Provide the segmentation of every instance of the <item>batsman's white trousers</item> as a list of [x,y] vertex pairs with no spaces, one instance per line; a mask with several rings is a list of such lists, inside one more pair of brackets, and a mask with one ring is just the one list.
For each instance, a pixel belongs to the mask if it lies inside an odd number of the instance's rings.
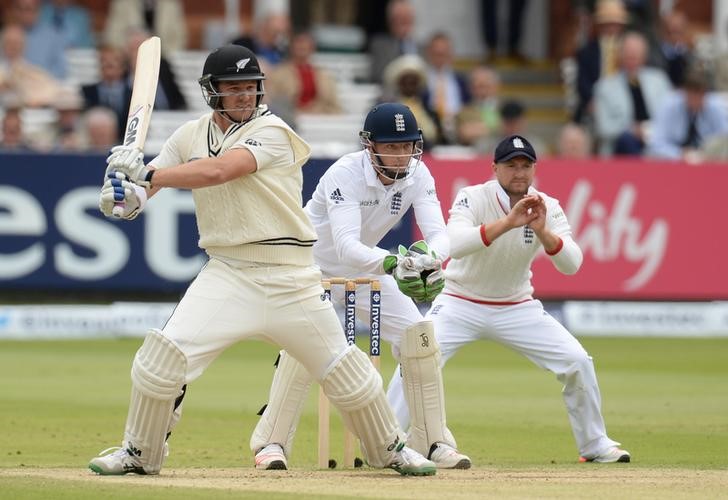
[[227,348],[241,340],[250,339],[264,340],[280,346],[301,362],[316,380],[320,380],[327,369],[347,347],[340,322],[330,302],[322,300],[321,276],[318,267],[282,266],[234,268],[212,257],[192,283],[163,329],[163,335],[173,341],[187,357],[186,383],[191,382],[200,376],[210,363]]
[[[577,340],[559,323],[544,310],[540,301],[534,300],[514,305],[498,306],[480,304],[441,293],[435,300],[425,318],[433,321],[436,337],[440,345],[443,365],[463,346],[474,341],[484,339],[494,340],[522,354],[538,366],[553,372],[564,385],[563,396],[580,456],[594,456],[619,443],[608,438],[601,410],[601,398],[592,359]],[[409,416],[399,377],[393,377],[387,396],[403,429],[407,427]]]

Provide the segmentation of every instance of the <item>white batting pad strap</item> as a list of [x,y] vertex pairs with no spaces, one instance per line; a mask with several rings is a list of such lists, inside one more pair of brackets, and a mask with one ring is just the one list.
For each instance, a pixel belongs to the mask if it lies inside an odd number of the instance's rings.
[[443,383],[441,374],[439,346],[435,338],[433,324],[429,321],[423,321],[412,325],[405,330],[400,349],[400,360],[404,393],[410,411],[411,421],[407,445],[427,457],[431,446],[435,441],[445,443],[456,448],[456,444],[452,434],[446,426],[446,418]]
[[137,352],[133,363],[131,375],[132,381],[138,390],[151,398],[162,399],[174,399],[179,396],[180,387],[184,384],[186,372],[186,357],[175,344],[162,335],[161,331],[152,328],[148,333],[141,347]]
[[163,457],[163,448],[167,432],[171,422],[175,398],[179,396],[185,380],[186,370],[186,357],[171,341],[163,336],[159,330],[150,330],[142,346],[135,357],[132,369],[132,391],[124,438],[125,446],[140,458],[145,470],[149,474],[157,474],[161,468]]
[[267,405],[254,431],[250,441],[251,451],[256,452],[269,444],[277,443],[282,446],[286,456],[290,456],[292,449],[295,432],[312,382],[312,378],[304,366],[294,358],[281,350],[279,362],[274,374]]
[[381,377],[364,353],[355,346],[349,346],[342,356],[330,367],[321,382],[325,394],[341,413],[344,423],[351,432],[360,439],[362,450],[368,463],[374,467],[384,467],[392,461],[395,449],[403,436],[383,391]]

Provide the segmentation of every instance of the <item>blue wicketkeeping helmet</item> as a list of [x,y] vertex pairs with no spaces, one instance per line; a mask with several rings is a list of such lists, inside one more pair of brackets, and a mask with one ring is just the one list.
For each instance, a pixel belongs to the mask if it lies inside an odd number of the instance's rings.
[[363,128],[359,136],[373,142],[387,143],[416,141],[423,139],[415,117],[410,108],[403,104],[391,102],[377,105],[370,110],[366,117]]
[[[412,174],[420,161],[423,150],[423,138],[414,115],[409,107],[400,103],[391,102],[377,105],[370,110],[365,119],[363,128],[359,135],[363,147],[369,151],[373,166],[378,173],[393,180],[400,180]],[[412,149],[405,167],[393,167],[391,163],[386,165],[386,157],[396,156],[377,150],[377,144],[412,142]]]

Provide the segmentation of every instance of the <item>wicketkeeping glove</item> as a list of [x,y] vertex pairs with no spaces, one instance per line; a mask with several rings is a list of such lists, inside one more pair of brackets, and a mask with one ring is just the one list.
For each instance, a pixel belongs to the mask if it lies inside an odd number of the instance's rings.
[[444,274],[442,270],[442,262],[437,256],[435,251],[429,248],[427,242],[423,240],[419,240],[411,245],[407,250],[408,254],[413,257],[415,268],[419,270],[421,279],[424,283],[425,288],[424,301],[430,302],[443,290],[445,283]]
[[424,301],[426,297],[425,283],[420,276],[420,272],[416,267],[414,258],[408,252],[406,247],[400,245],[398,251],[398,255],[390,255],[385,257],[383,265],[385,272],[392,274],[399,288],[402,293],[418,302]]
[[[143,209],[147,200],[147,195],[145,189],[128,181],[124,175],[119,172],[112,172],[108,176],[102,187],[99,200],[99,209],[106,217],[118,217],[129,220],[134,219]],[[114,206],[119,203],[122,208],[121,212],[114,213]]]
[[138,185],[144,187],[151,187],[151,174],[153,170],[147,167],[144,162],[144,154],[140,149],[127,146],[119,145],[113,147],[106,161],[107,165],[106,176],[115,171],[123,173],[129,180]]

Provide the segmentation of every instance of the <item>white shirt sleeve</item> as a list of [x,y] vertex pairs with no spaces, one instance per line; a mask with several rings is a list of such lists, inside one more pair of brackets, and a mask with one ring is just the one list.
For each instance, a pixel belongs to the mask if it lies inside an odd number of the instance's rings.
[[459,191],[449,212],[449,217],[447,225],[447,232],[450,242],[450,256],[453,258],[461,258],[485,247],[481,234],[481,223],[474,209],[475,199],[464,189]]
[[285,166],[289,166],[293,161],[294,157],[290,138],[287,133],[283,128],[276,126],[266,126],[257,129],[250,134],[244,136],[230,148],[247,148],[256,159],[257,166],[257,170]]
[[339,175],[324,176],[321,181],[325,187],[324,192],[333,192],[337,190],[340,195],[333,200],[329,197],[326,202],[331,233],[337,257],[342,264],[368,274],[384,274],[383,265],[383,258],[390,254],[387,250],[377,247],[370,248],[361,242],[361,212],[356,179],[352,180],[349,176],[349,171],[342,168]]
[[450,251],[450,245],[440,203],[436,193],[435,182],[428,170],[426,177],[423,180],[423,187],[413,203],[415,218],[418,226],[429,246],[437,254],[438,258],[444,261],[449,257]]
[[553,206],[548,209],[547,218],[547,227],[562,240],[561,246],[552,254],[547,253],[557,270],[564,274],[570,275],[576,273],[582,264],[583,256],[581,249],[573,238],[571,229],[564,212],[557,201]]

